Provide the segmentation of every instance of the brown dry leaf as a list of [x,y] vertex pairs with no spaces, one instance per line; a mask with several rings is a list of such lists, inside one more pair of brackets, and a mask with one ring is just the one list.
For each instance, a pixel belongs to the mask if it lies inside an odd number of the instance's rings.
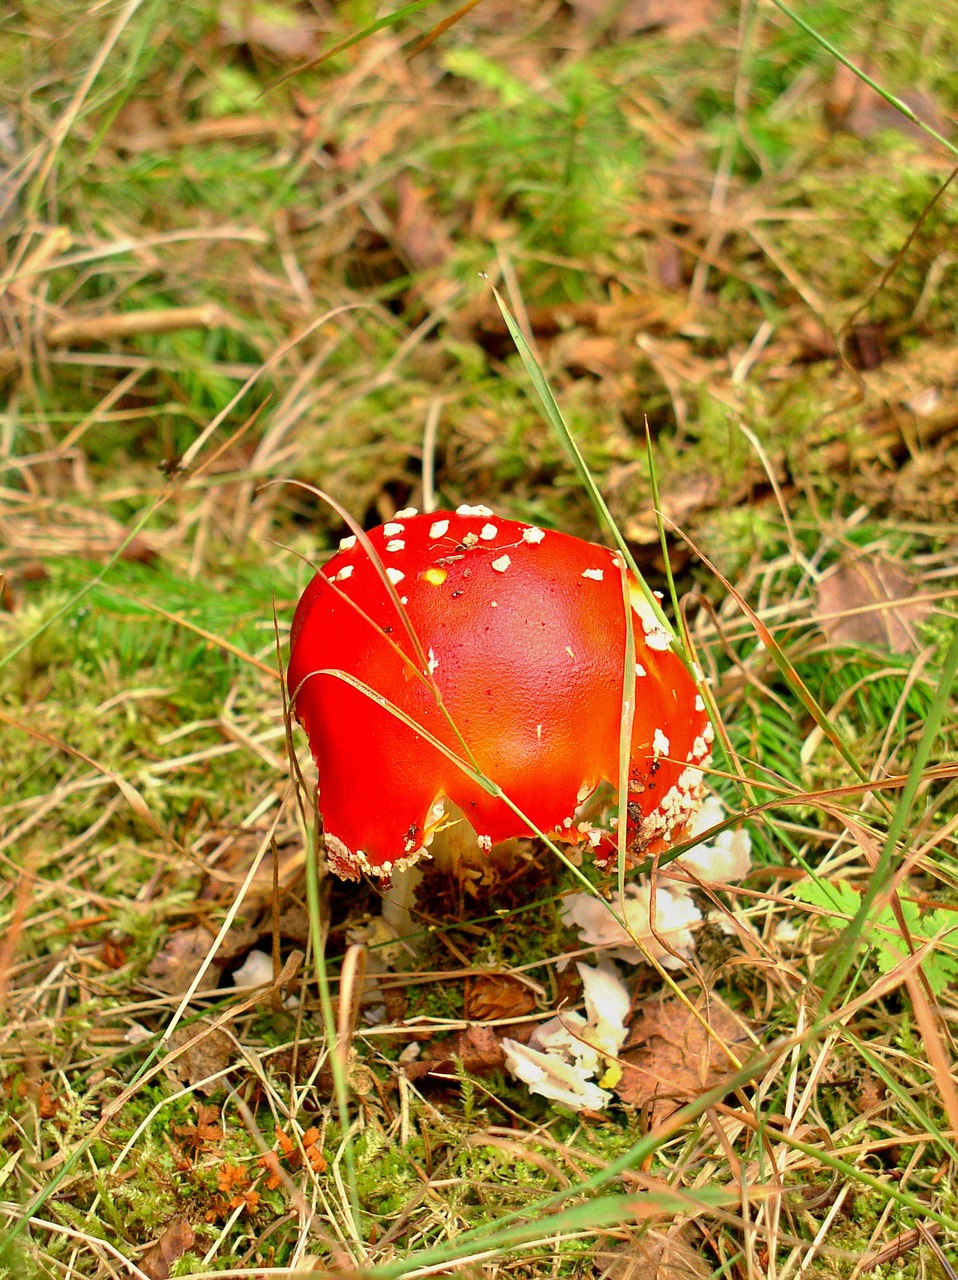
[[[652,1124],[666,1118],[686,1103],[695,1099],[733,1073],[734,1067],[729,1057],[680,1000],[653,998],[637,1006],[628,1038],[620,1057],[623,1068],[622,1078],[615,1090],[622,1101],[634,1107],[651,1106]],[[741,1020],[715,1000],[700,1010],[719,1039],[730,1046],[738,1058],[748,1055],[750,1043]]]
[[394,228],[394,237],[396,246],[414,270],[423,270],[438,266],[448,260],[453,250],[452,243],[429,204],[428,193],[414,184],[408,173],[402,173],[397,181],[398,210]]
[[691,1224],[687,1223],[667,1232],[653,1229],[599,1251],[595,1258],[595,1280],[694,1280],[712,1275],[713,1269],[695,1246],[695,1241],[700,1238]]
[[821,617],[819,625],[829,641],[838,644],[868,645],[903,653],[919,647],[914,627],[930,613],[931,603],[912,601],[916,583],[899,563],[878,555],[866,555],[857,559],[843,562],[822,577],[818,585],[818,607]]
[[140,1260],[139,1269],[151,1280],[169,1280],[172,1266],[192,1247],[195,1241],[195,1233],[188,1221],[184,1218],[176,1218],[168,1227],[159,1240],[150,1246]]
[[507,1018],[524,1016],[535,1008],[535,996],[525,984],[508,974],[492,973],[477,976],[466,982],[464,1005],[464,1017],[469,1021],[486,1022]]
[[[715,472],[699,472],[671,478],[667,489],[663,489],[661,496],[661,509],[663,516],[680,528],[687,528],[695,515],[715,509],[720,505],[738,505],[722,494],[726,481],[724,476]],[[627,519],[624,531],[627,538],[642,545],[654,545],[659,543],[660,535],[655,511],[650,506]],[[619,481],[619,476],[612,476],[609,487],[614,490]]]
[[[474,1024],[453,1038],[446,1039],[437,1045],[431,1046],[429,1052],[421,1058],[406,1065],[404,1069],[408,1079],[416,1080],[431,1075],[448,1075],[454,1073],[458,1062],[467,1073],[478,1074],[490,1071],[502,1066],[505,1060],[500,1035],[491,1027]],[[516,1039],[516,1029],[511,1027],[510,1032]]]
[[[235,1048],[230,1037],[223,1029],[210,1026],[207,1034],[195,1044],[179,1053],[169,1064],[168,1070],[182,1083],[196,1088],[198,1092],[208,1095],[220,1088],[220,1081],[209,1081],[209,1077],[216,1075],[232,1063],[235,1056]],[[191,1040],[202,1030],[204,1023],[200,1021],[187,1027],[179,1026],[170,1039],[170,1049],[176,1051]]]
[[[193,927],[173,932],[148,966],[147,973],[155,987],[168,994],[181,995],[187,991],[206,957],[214,936],[205,926],[198,925]],[[216,989],[219,985],[222,971],[222,965],[213,962],[206,971],[198,989],[203,991]]]

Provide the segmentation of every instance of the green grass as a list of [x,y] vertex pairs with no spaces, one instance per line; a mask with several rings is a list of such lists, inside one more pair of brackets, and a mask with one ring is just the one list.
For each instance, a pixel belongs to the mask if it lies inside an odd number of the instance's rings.
[[[942,1276],[958,1235],[953,1074],[956,962],[954,572],[956,207],[948,149],[879,122],[862,136],[829,127],[824,109],[836,59],[777,8],[720,6],[702,30],[583,37],[568,15],[505,22],[482,5],[408,62],[403,53],[453,6],[429,5],[297,74],[270,43],[270,6],[260,35],[230,37],[243,7],[158,0],[104,9],[26,2],[0,24],[0,163],[13,166],[0,264],[0,573],[0,1272],[15,1277],[158,1274],[149,1248],[187,1224],[168,1275],[317,1272],[396,1277],[427,1267],[474,1276],[596,1276],[683,1223],[706,1276]],[[699,968],[672,976],[684,996],[714,993],[758,1026],[763,1056],[728,1088],[700,1095],[666,1132],[617,1102],[595,1117],[551,1107],[501,1071],[458,1061],[445,1079],[407,1080],[399,1060],[413,1039],[427,1056],[458,1045],[472,972],[516,973],[535,984],[538,1019],[579,995],[559,962],[576,938],[561,922],[561,896],[578,882],[539,846],[513,884],[436,883],[416,960],[402,963],[382,1022],[359,1020],[343,1055],[328,1056],[347,945],[379,908],[376,892],[305,876],[312,836],[291,790],[276,661],[300,591],[345,530],[336,511],[290,479],[323,489],[368,527],[421,500],[430,463],[438,504],[485,501],[504,514],[599,539],[593,483],[650,585],[667,590],[651,494],[735,587],[781,649],[773,650],[721,583],[671,534],[667,545],[690,636],[729,734],[712,781],[734,813],[750,809],[755,871],[717,901],[734,934],[712,920],[698,943]],[[878,12],[815,6],[815,29],[893,96],[920,90],[945,118],[954,111],[958,21],[899,0]],[[828,640],[817,622],[819,575],[850,556],[876,551],[905,565],[929,609],[916,623],[917,653]],[[282,962],[304,952],[287,1008],[268,994],[244,1005],[229,977],[251,948],[271,946],[276,906]],[[56,336],[56,325],[211,306],[204,322],[116,337]],[[205,987],[183,1004],[191,969],[164,988],[157,965],[196,935],[197,963],[231,917]],[[315,19],[323,49],[382,16],[357,2]],[[314,1129],[322,1161],[284,1154],[272,1187],[262,1151],[281,1151]],[[191,1058],[184,1042],[219,1021],[227,1055]],[[523,364],[494,301],[491,282],[534,345]],[[663,978],[640,966],[636,999],[656,994]],[[325,957],[313,949],[319,919],[330,932]],[[906,957],[927,943],[921,978]],[[582,454],[571,462],[560,417]],[[902,1256],[875,1261],[900,1236]]]

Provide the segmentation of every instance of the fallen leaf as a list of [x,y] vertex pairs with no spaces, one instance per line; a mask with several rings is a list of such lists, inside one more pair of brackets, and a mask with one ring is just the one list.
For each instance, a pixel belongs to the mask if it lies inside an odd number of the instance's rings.
[[[187,991],[208,954],[213,938],[211,931],[201,925],[171,933],[165,944],[148,966],[147,973],[156,988],[168,994],[181,995]],[[197,990],[203,991],[216,989],[219,985],[222,969],[219,964],[214,963],[209,966]]]
[[172,1267],[185,1253],[191,1249],[195,1241],[195,1232],[185,1217],[173,1220],[161,1237],[147,1249],[138,1264],[140,1271],[152,1280],[169,1280]]
[[911,600],[915,590],[915,583],[911,576],[899,563],[878,555],[865,555],[857,559],[841,563],[822,577],[818,585],[819,625],[829,641],[836,644],[867,645],[903,653],[919,647],[914,627],[930,613],[930,603]]
[[[455,1072],[457,1063],[469,1074],[481,1074],[502,1066],[505,1060],[500,1037],[494,1028],[474,1023],[457,1035],[430,1047],[428,1052],[418,1059],[406,1065],[404,1071],[409,1079],[416,1080],[431,1075],[448,1075]],[[518,1038],[514,1026],[510,1031]]]
[[508,974],[492,973],[477,976],[467,981],[465,989],[464,1016],[468,1021],[487,1022],[504,1018],[519,1017],[531,1012],[535,1007],[535,998],[531,990],[522,982]]
[[221,1028],[210,1027],[206,1035],[190,1048],[182,1048],[203,1029],[204,1023],[200,1021],[187,1027],[179,1026],[170,1039],[170,1047],[172,1051],[182,1050],[168,1063],[168,1070],[182,1083],[196,1088],[198,1092],[209,1095],[221,1087],[220,1082],[209,1078],[221,1072],[233,1062],[235,1050],[231,1037]]
[[[680,1000],[653,998],[637,1006],[628,1038],[619,1057],[622,1067],[622,1078],[613,1088],[623,1102],[634,1107],[650,1106],[652,1124],[661,1121],[732,1074],[735,1068],[730,1058]],[[701,1011],[720,1042],[728,1044],[739,1059],[749,1056],[751,1042],[741,1020],[715,1000]]]
[[408,173],[402,173],[397,181],[398,210],[394,230],[394,239],[399,250],[414,270],[423,270],[438,266],[448,260],[453,250],[452,243],[429,204],[427,193],[414,184]]

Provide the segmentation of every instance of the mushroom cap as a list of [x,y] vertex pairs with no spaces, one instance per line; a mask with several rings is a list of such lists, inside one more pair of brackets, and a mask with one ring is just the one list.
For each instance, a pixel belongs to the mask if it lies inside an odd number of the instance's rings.
[[[307,733],[319,776],[321,809],[330,864],[338,874],[353,879],[362,871],[386,876],[424,855],[448,797],[468,817],[484,847],[534,832],[500,798],[490,794],[433,745],[369,695],[329,672],[344,671],[383,697],[462,758],[463,749],[435,697],[433,682],[477,765],[540,831],[594,848],[600,862],[615,853],[615,832],[583,820],[582,804],[604,781],[617,790],[626,639],[622,560],[612,551],[570,536],[495,517],[486,507],[461,507],[457,512],[403,513],[367,535],[395,588],[427,660],[425,670],[396,604],[363,546],[351,537],[308,585],[293,617],[288,684],[295,712]],[[630,758],[629,845],[634,854],[655,852],[681,837],[697,812],[712,732],[693,681],[635,583],[630,581],[636,660],[636,701]]]

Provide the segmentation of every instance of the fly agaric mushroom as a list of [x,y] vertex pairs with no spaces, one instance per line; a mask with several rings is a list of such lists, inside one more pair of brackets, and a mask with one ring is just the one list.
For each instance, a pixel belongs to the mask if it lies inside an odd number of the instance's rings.
[[[427,514],[405,511],[366,536],[381,564],[352,536],[307,586],[293,618],[288,683],[295,714],[305,728],[318,769],[321,811],[330,866],[345,879],[364,872],[387,878],[423,857],[450,801],[471,823],[485,852],[508,837],[533,835],[532,827],[380,701],[336,672],[358,681],[464,759],[463,741],[482,776],[492,779],[531,824],[556,839],[593,847],[600,864],[613,856],[617,844],[612,824],[594,825],[588,801],[604,783],[617,788],[627,634],[621,557],[606,548],[566,535],[498,517],[481,505]],[[635,705],[629,766],[628,847],[633,855],[658,852],[681,838],[696,817],[712,734],[702,699],[637,584],[628,579],[634,617]]]

